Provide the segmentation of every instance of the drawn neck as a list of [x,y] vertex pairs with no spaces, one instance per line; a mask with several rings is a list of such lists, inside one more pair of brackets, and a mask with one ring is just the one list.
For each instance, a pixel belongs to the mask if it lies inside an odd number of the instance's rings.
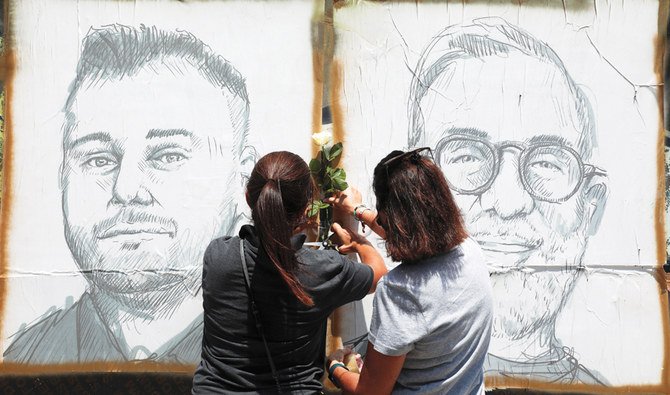
[[540,355],[544,355],[560,344],[555,334],[556,328],[556,321],[573,290],[577,277],[575,271],[523,271],[519,270],[491,276],[493,288],[506,297],[494,300],[494,313],[491,342],[489,348],[490,354],[513,360],[527,360]]
[[556,339],[553,326],[538,327],[534,332],[529,333],[522,337],[513,337],[503,332],[493,332],[489,347],[489,354],[497,356],[503,356],[507,359],[521,361],[527,361],[535,356],[544,355],[550,352],[555,347],[559,346],[560,342]]
[[[180,300],[162,300],[162,304],[156,303],[160,297],[165,297],[165,293],[157,294],[138,299],[136,294],[132,298],[91,290],[91,296],[102,319],[119,345],[129,350],[138,349],[145,350],[145,355],[129,355],[130,359],[143,359],[147,358],[173,339],[202,314],[202,297],[199,289],[194,293],[186,292],[180,294]],[[153,304],[148,304],[149,300]]]

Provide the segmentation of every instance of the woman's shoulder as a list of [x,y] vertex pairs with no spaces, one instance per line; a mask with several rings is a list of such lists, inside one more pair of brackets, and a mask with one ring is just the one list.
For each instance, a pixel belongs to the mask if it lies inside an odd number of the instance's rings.
[[210,241],[208,248],[215,248],[225,246],[227,245],[236,239],[238,240],[241,239],[237,236],[223,236],[215,238],[214,239]]
[[467,238],[461,245],[461,249],[463,252],[463,260],[470,265],[473,265],[488,273],[487,260],[481,247],[476,240],[472,238]]
[[483,255],[483,253],[481,247],[477,241],[473,238],[472,237],[468,237],[459,245],[463,250],[467,250],[471,253],[475,253],[479,255]]
[[297,255],[298,259],[308,272],[324,279],[332,279],[338,277],[344,277],[353,276],[360,271],[366,271],[368,266],[356,261],[352,260],[345,256],[334,250],[317,250],[305,247],[299,250]]
[[408,282],[425,282],[426,279],[434,276],[449,276],[460,275],[465,267],[480,266],[485,268],[485,259],[482,250],[474,239],[468,238],[449,251],[411,263],[402,263],[390,271],[386,276],[386,282],[389,286],[395,283],[404,284]]
[[319,250],[308,247],[302,247],[297,253],[298,258],[303,265],[308,266],[323,267],[324,265],[329,266],[341,266],[346,258],[340,254],[335,250]]
[[205,260],[214,259],[223,255],[226,255],[227,251],[234,245],[238,245],[239,241],[235,242],[240,238],[236,236],[222,236],[214,239],[210,241],[204,253]]
[[484,262],[484,256],[481,248],[477,242],[473,238],[468,237],[459,244],[447,252],[428,259],[429,261],[446,262],[454,263],[455,262],[468,262],[475,261]]

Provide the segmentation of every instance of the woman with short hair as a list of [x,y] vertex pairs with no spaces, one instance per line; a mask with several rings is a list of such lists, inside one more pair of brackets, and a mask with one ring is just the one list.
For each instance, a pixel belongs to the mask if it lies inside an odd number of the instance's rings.
[[347,211],[385,237],[387,251],[392,260],[401,263],[380,280],[375,294],[366,356],[360,374],[348,371],[344,361],[352,350],[339,350],[329,356],[329,378],[347,394],[393,394],[410,393],[431,394],[484,394],[483,366],[491,335],[492,309],[492,292],[487,269],[481,249],[473,239],[469,238],[461,215],[442,172],[426,153],[431,152],[428,147],[407,152],[393,151],[378,164],[374,171],[373,189],[376,197],[377,213],[360,204],[360,195],[349,191],[330,200],[340,210]]

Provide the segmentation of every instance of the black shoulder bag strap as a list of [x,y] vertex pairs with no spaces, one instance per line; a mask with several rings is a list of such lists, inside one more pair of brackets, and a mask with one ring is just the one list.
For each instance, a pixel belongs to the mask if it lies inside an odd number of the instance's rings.
[[263,342],[268,360],[277,389],[277,393],[282,393],[278,375],[262,328],[259,311],[256,306],[252,293],[244,250],[244,240],[240,238],[240,252],[243,271],[247,293],[250,301],[252,312],[257,330],[260,335]]

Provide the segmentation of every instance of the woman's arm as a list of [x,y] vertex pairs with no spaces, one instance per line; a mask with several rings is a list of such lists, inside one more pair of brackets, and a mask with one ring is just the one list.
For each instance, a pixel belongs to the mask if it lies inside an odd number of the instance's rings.
[[337,235],[337,240],[333,240],[339,244],[338,251],[343,254],[354,252],[359,255],[361,262],[371,267],[373,271],[373,283],[368,293],[373,293],[379,280],[388,270],[380,254],[365,237],[348,228],[344,228],[337,223],[333,223],[332,228],[333,232]]
[[[360,192],[351,186],[344,191],[340,192],[333,196],[326,199],[324,201],[334,206],[334,209],[346,216],[352,216],[370,228],[374,232],[381,237],[385,239],[385,230],[376,222],[377,214],[375,210],[362,205],[362,197]],[[355,209],[357,213],[353,213]]]
[[[368,342],[366,357],[360,374],[348,371],[347,369],[338,366],[329,371],[336,384],[342,389],[344,394],[368,394],[372,395],[383,394],[390,394],[399,375],[405,360],[406,355],[396,356],[387,356],[376,351],[372,343]],[[328,356],[328,365],[330,369],[336,363],[342,363],[351,350],[339,350]]]

